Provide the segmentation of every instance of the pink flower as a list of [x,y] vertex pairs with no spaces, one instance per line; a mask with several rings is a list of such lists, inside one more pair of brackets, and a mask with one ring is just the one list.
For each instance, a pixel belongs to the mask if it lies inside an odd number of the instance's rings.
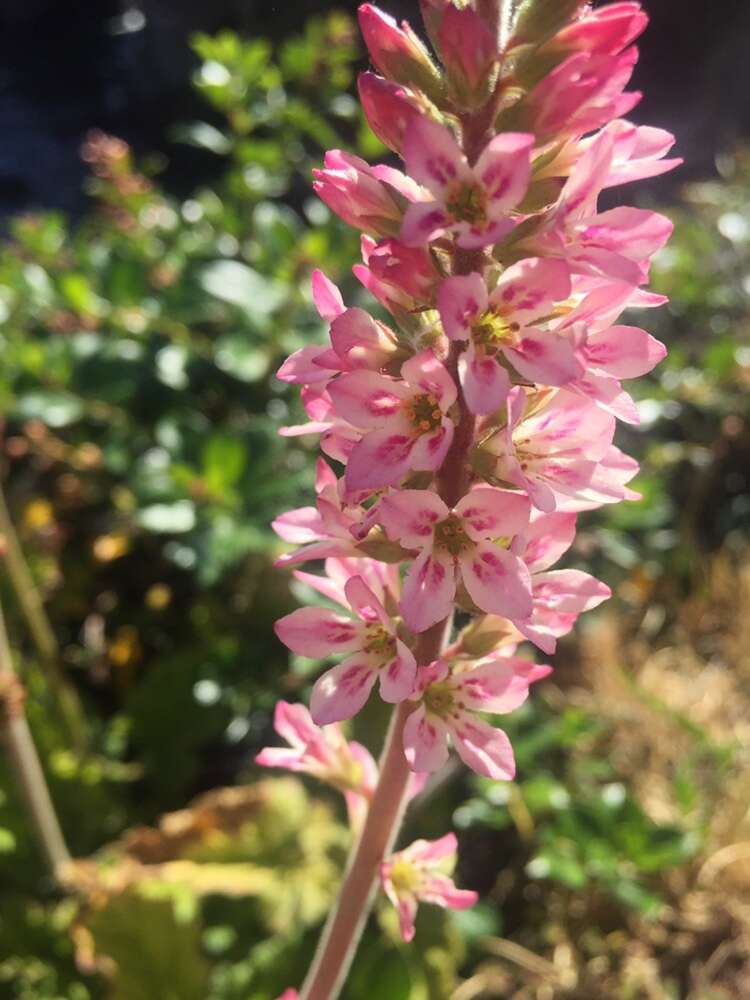
[[438,306],[445,333],[451,340],[469,340],[469,347],[460,360],[459,369],[462,385],[468,406],[474,413],[487,414],[495,411],[503,404],[512,385],[504,362],[511,364],[523,379],[549,385],[563,385],[583,374],[583,368],[569,339],[554,332],[533,326],[534,321],[541,321],[553,311],[556,303],[566,299],[571,290],[568,268],[562,261],[529,258],[509,267],[502,275],[493,291],[489,294],[481,275],[476,273],[448,278],[441,284],[438,294]]
[[403,153],[408,173],[431,193],[433,199],[414,203],[407,208],[400,237],[409,245],[420,246],[447,232],[455,233],[459,247],[478,248],[497,242],[514,228],[516,221],[508,215],[525,196],[530,174],[530,152],[534,143],[533,135],[517,133],[503,133],[495,137],[485,148],[474,167],[470,167],[451,130],[423,117],[412,124],[405,135]]
[[580,614],[596,607],[611,596],[610,587],[589,574],[575,569],[549,570],[571,546],[575,536],[576,514],[557,512],[533,515],[523,538],[523,550],[518,546],[532,576],[533,612],[530,620],[513,623],[521,633],[547,653],[554,652],[557,637],[568,633]]
[[361,242],[364,264],[356,264],[352,270],[361,283],[392,313],[414,310],[432,301],[440,277],[430,254],[422,247],[408,247],[396,240],[388,240],[377,243],[364,235]]
[[313,607],[301,608],[275,622],[275,630],[280,639],[295,653],[314,658],[329,656],[333,653],[348,654],[345,660],[322,675],[315,684],[311,698],[311,714],[317,724],[324,725],[352,717],[363,707],[375,682],[379,677],[382,699],[392,703],[403,701],[412,691],[417,667],[412,653],[397,636],[395,626],[377,597],[360,576],[349,578],[345,586],[345,595],[355,617],[345,617],[331,610]]
[[419,551],[404,580],[401,608],[405,620],[411,631],[422,632],[448,615],[455,601],[457,585],[462,581],[471,599],[480,609],[514,619],[526,619],[531,613],[530,579],[524,563],[504,546],[527,527],[530,507],[527,497],[510,491],[480,486],[470,491],[451,511],[435,493],[423,490],[404,490],[393,492],[382,500],[378,516],[389,537],[400,540],[404,547]]
[[321,199],[349,225],[376,236],[397,235],[401,225],[405,202],[418,200],[421,195],[421,188],[415,182],[399,171],[387,166],[371,166],[359,157],[339,150],[331,150],[325,154],[324,169],[313,169],[314,182],[313,188]]
[[638,58],[637,48],[633,46],[615,55],[604,55],[583,51],[572,54],[542,79],[522,101],[520,119],[524,127],[535,133],[539,144],[571,136],[580,136],[603,126],[608,122],[629,112],[640,101],[640,92],[624,92]]
[[297,989],[289,988],[282,993],[276,1000],[298,1000],[298,993]]
[[313,574],[298,570],[294,572],[295,578],[323,595],[329,600],[344,607],[350,607],[345,592],[346,585],[352,577],[360,576],[374,593],[387,610],[397,611],[397,603],[400,592],[400,578],[397,564],[380,562],[375,559],[346,557],[340,558],[333,557],[325,560],[325,576]]
[[565,51],[585,51],[599,55],[616,55],[643,32],[648,22],[648,17],[639,3],[629,2],[623,2],[604,5],[594,10],[587,10],[585,14],[561,30],[544,46],[544,50]]
[[580,509],[588,509],[591,501],[590,489],[596,480],[600,491],[606,485],[608,490],[602,497],[601,503],[613,503],[628,497],[629,493],[616,471],[607,476],[607,459],[618,452],[612,444],[615,428],[615,418],[588,399],[563,390],[541,397],[527,396],[521,386],[512,390],[507,402],[507,424],[484,444],[483,448],[495,458],[492,477],[523,489],[540,511],[553,511],[560,505],[561,497],[568,498],[565,509],[574,510],[576,501],[581,503]]
[[384,324],[376,320],[360,307],[345,309],[332,321],[330,329],[330,347],[306,346],[293,353],[279,368],[277,376],[280,380],[290,383],[323,387],[337,373],[364,369],[378,370],[388,364],[399,350],[396,334]]
[[381,864],[380,873],[381,882],[384,891],[398,912],[402,937],[407,942],[411,941],[416,933],[414,924],[419,902],[431,903],[442,907],[461,910],[471,907],[476,903],[478,896],[474,891],[457,889],[452,879],[443,873],[441,863],[456,852],[457,842],[455,835],[450,833],[436,841],[417,840],[407,848],[390,856]]
[[357,553],[353,532],[362,520],[364,513],[359,507],[346,504],[341,497],[341,485],[326,462],[319,458],[316,478],[317,502],[316,507],[303,507],[283,514],[272,522],[273,529],[284,541],[302,546],[296,552],[282,556],[277,561],[277,565],[293,565],[312,559],[322,559],[334,556],[353,555]]
[[431,351],[427,349],[412,358],[401,367],[402,379],[394,379],[373,372],[361,371],[342,376],[331,385],[330,392],[337,414],[365,433],[349,454],[345,478],[348,489],[358,490],[396,484],[411,470],[432,471],[441,466],[453,438],[453,422],[445,415],[456,400],[457,390],[446,369]]
[[352,824],[357,826],[364,817],[378,778],[377,766],[366,748],[357,742],[345,740],[338,725],[329,725],[323,729],[315,725],[305,705],[279,701],[276,705],[274,717],[274,729],[289,744],[289,748],[265,747],[255,758],[256,763],[264,767],[283,768],[293,772],[306,773],[340,790],[344,795]]
[[420,704],[407,720],[404,729],[404,752],[410,767],[416,772],[439,770],[448,760],[447,742],[449,737],[463,762],[477,773],[496,780],[511,780],[515,774],[515,763],[511,744],[506,734],[477,716],[478,711],[504,715],[519,707],[527,698],[529,684],[548,675],[552,669],[510,656],[498,655],[481,660],[467,669],[452,670],[446,661],[437,661],[420,670],[415,694]]
[[597,209],[598,195],[608,183],[611,172],[616,168],[617,130],[605,129],[594,139],[574,166],[561,192],[557,203],[544,218],[540,231],[523,243],[530,250],[563,257],[574,272],[595,276],[604,276],[636,288],[647,278],[650,259],[667,241],[673,229],[671,221],[658,213],[636,208],[620,207],[599,213]]

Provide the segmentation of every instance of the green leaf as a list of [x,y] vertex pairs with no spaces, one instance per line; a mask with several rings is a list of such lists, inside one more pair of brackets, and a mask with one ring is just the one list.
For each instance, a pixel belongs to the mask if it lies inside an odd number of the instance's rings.
[[79,399],[64,391],[47,390],[38,390],[26,393],[19,399],[16,408],[17,415],[24,419],[39,419],[51,427],[56,428],[64,427],[78,420],[84,413],[83,403]]
[[265,376],[268,371],[271,359],[268,349],[255,343],[246,335],[238,333],[231,333],[220,337],[215,344],[214,356],[217,367],[236,378],[246,382],[256,382]]
[[214,297],[240,309],[253,321],[261,325],[282,305],[286,298],[287,292],[283,285],[271,278],[262,275],[245,264],[234,260],[217,260],[204,266],[198,274],[198,281],[203,290]]
[[136,519],[140,526],[151,532],[160,533],[183,533],[192,530],[196,522],[195,510],[193,502],[189,500],[180,500],[170,504],[155,504],[142,509],[136,514]]
[[202,457],[203,469],[203,475],[210,490],[215,494],[222,495],[238,481],[246,466],[247,454],[245,446],[237,439],[225,434],[214,434],[204,446]]

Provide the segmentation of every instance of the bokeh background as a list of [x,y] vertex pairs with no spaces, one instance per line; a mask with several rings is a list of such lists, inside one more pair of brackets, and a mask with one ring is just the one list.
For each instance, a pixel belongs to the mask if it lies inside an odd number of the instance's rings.
[[[254,3],[250,0],[26,1],[0,2],[0,285],[1,399],[0,594],[30,724],[74,862],[60,887],[45,866],[7,756],[0,757],[0,997],[16,1000],[269,1000],[302,977],[346,854],[348,837],[340,802],[317,786],[255,768],[253,753],[275,738],[270,721],[275,700],[303,698],[320,665],[287,657],[270,626],[303,596],[272,563],[280,548],[267,523],[280,510],[308,502],[312,487],[313,442],[278,439],[276,427],[299,416],[298,402],[272,375],[284,354],[325,334],[309,300],[308,277],[319,266],[342,285],[347,302],[367,302],[350,273],[358,241],[310,195],[310,169],[332,145],[382,157],[353,100],[355,73],[365,65],[350,5]],[[570,562],[610,581],[616,596],[559,646],[555,673],[508,725],[517,750],[520,780],[506,787],[457,770],[412,809],[404,838],[458,830],[461,844],[460,881],[483,895],[477,909],[456,915],[425,909],[414,947],[400,945],[392,912],[377,911],[345,992],[346,1000],[433,1000],[499,997],[521,1000],[733,1000],[750,995],[750,401],[750,59],[750,9],[740,0],[653,0],[635,84],[646,92],[634,119],[675,130],[685,167],[624,194],[673,215],[677,234],[654,268],[654,286],[673,300],[652,322],[671,357],[636,388],[643,424],[620,431],[620,444],[640,459],[642,502],[584,515]],[[385,719],[374,702],[353,731],[376,750]],[[418,24],[415,3],[389,6]]]

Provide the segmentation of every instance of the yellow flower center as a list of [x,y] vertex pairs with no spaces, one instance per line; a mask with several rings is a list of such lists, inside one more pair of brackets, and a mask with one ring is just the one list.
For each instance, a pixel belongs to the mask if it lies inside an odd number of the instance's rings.
[[404,403],[403,409],[406,417],[418,433],[425,433],[433,431],[440,426],[443,415],[437,398],[432,394],[419,394]]
[[382,624],[378,623],[373,623],[366,626],[365,631],[365,638],[363,646],[364,653],[372,654],[384,660],[390,660],[396,655],[396,641],[394,636],[390,634]]
[[439,682],[429,686],[425,692],[423,698],[426,709],[431,713],[440,717],[446,717],[453,713],[455,697],[454,689],[448,684],[444,682]]
[[474,225],[486,222],[486,196],[484,190],[479,185],[459,182],[448,191],[445,201],[446,208],[453,219]]
[[486,353],[494,353],[505,344],[513,342],[516,334],[520,328],[518,323],[510,323],[498,313],[488,310],[479,317],[472,326],[472,338],[475,345],[484,348]]
[[420,887],[422,876],[420,870],[411,862],[403,858],[399,858],[393,862],[390,872],[390,878],[395,890],[397,894],[406,893],[416,893]]
[[434,526],[434,547],[440,550],[448,551],[451,555],[456,556],[468,550],[473,544],[465,532],[461,518],[454,514],[451,514]]

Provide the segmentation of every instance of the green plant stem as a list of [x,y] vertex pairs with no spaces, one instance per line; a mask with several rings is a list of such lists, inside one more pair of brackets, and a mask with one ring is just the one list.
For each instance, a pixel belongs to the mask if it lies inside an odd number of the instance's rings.
[[13,663],[3,613],[0,607],[0,729],[7,745],[9,755],[30,820],[53,876],[57,876],[60,866],[71,860],[68,851],[22,705],[22,696],[14,697],[14,692],[20,688]]
[[53,693],[61,716],[75,749],[80,752],[85,748],[85,720],[82,705],[75,689],[65,676],[60,667],[60,655],[57,641],[46,614],[41,597],[30,572],[11,518],[3,489],[0,483],[0,534],[3,538],[5,549],[2,560],[13,592],[38,654],[40,663]]

